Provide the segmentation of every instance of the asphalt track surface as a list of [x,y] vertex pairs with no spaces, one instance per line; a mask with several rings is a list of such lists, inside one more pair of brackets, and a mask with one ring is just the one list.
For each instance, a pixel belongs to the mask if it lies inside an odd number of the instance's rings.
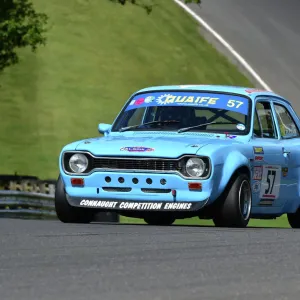
[[300,19],[299,15],[300,11],[300,0],[203,0],[201,6],[191,5],[191,8],[200,16],[229,43],[235,48],[256,71],[269,86],[276,92],[281,94],[289,99],[295,107],[298,114],[300,114]]
[[70,300],[89,299],[102,300],[194,300],[205,299],[222,300],[247,299],[256,300],[299,299],[300,291],[300,231],[289,229],[220,229],[212,227],[188,227],[179,226],[161,227],[142,225],[117,225],[96,223],[87,225],[69,225],[54,221],[40,221],[0,219],[0,297],[4,300],[51,300],[55,299]]

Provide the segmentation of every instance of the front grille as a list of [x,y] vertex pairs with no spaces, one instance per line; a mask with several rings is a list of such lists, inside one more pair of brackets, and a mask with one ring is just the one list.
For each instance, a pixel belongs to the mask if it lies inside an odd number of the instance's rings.
[[180,171],[179,162],[174,160],[152,159],[145,159],[127,158],[123,159],[117,158],[93,158],[93,168],[111,169],[120,170],[137,170],[160,171]]
[[[63,168],[67,174],[75,174],[82,175],[89,174],[98,169],[102,171],[129,172],[145,173],[149,172],[168,173],[176,173],[185,177],[186,178],[192,178],[186,171],[185,167],[188,159],[196,155],[183,155],[182,157],[175,159],[130,156],[106,157],[96,157],[87,152],[82,151],[68,151],[64,153],[63,160]],[[86,156],[88,160],[88,168],[82,173],[76,173],[71,170],[69,163],[71,156],[75,153],[80,153]],[[207,167],[201,179],[207,179],[210,175],[210,162],[208,157],[200,157],[204,160]],[[136,177],[134,180],[137,181]]]

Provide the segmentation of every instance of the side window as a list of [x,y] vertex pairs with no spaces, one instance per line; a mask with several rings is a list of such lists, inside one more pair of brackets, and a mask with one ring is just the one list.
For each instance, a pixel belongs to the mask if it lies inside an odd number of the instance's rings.
[[260,122],[262,131],[260,137],[267,138],[277,138],[276,130],[275,129],[274,120],[272,112],[270,103],[268,102],[258,102],[256,105],[256,109],[258,117],[258,121]]
[[280,131],[282,138],[292,138],[299,137],[299,131],[292,117],[287,109],[283,106],[279,104],[274,104],[275,109]]

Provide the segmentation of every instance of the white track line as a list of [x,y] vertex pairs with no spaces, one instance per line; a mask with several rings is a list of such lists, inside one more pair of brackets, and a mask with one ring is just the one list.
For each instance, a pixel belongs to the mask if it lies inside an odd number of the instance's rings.
[[225,47],[239,62],[255,79],[265,90],[269,90],[270,91],[272,90],[267,84],[254,70],[247,62],[227,41],[220,35],[206,22],[198,15],[185,4],[179,0],[173,0],[180,6],[196,20]]

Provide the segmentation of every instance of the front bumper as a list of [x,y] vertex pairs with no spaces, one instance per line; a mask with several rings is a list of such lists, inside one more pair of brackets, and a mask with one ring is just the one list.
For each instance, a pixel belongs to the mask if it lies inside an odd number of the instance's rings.
[[203,201],[195,202],[180,202],[176,201],[172,202],[168,201],[149,201],[145,202],[141,201],[123,200],[101,199],[101,200],[94,198],[95,199],[90,198],[72,197],[67,196],[67,199],[70,205],[78,207],[85,207],[98,209],[103,210],[129,211],[160,211],[171,212],[177,211],[186,212],[197,211],[203,207],[207,203],[207,199]]
[[[124,210],[155,211],[196,211],[202,208],[208,201],[210,197],[212,188],[212,180],[208,179],[204,180],[187,180],[175,174],[137,173],[96,172],[86,176],[73,176],[62,173],[61,175],[64,182],[67,199],[70,205],[78,207],[82,207],[95,208],[103,210]],[[71,178],[84,178],[84,187],[74,187],[71,183]],[[202,190],[189,190],[188,182],[197,182],[202,184]],[[106,181],[109,176],[110,182]]]

